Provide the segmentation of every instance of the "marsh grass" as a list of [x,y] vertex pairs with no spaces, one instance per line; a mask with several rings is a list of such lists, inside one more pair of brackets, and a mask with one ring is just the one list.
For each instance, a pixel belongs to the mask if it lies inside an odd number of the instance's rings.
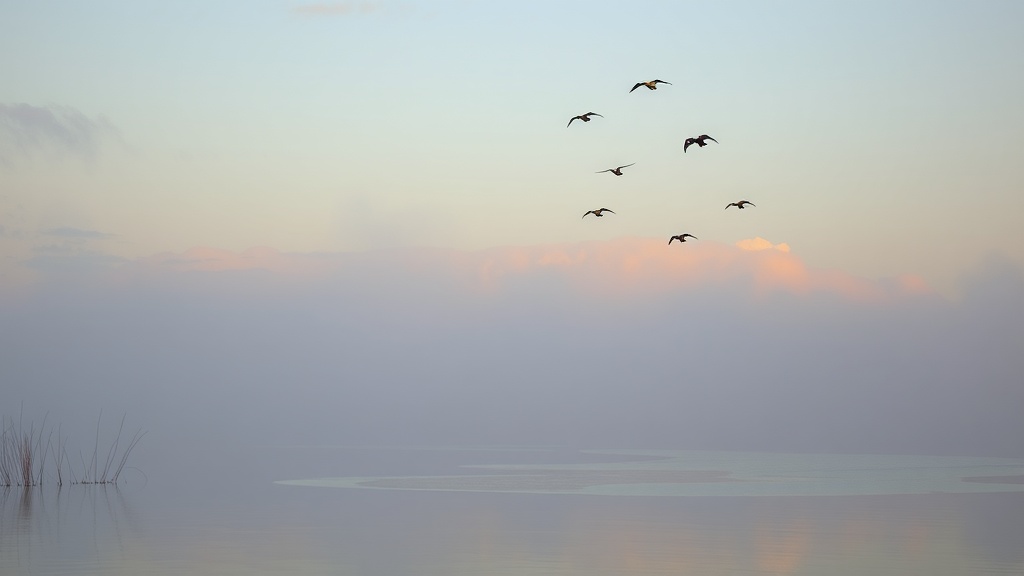
[[76,483],[83,484],[116,484],[123,470],[132,451],[146,433],[138,429],[128,440],[124,448],[118,453],[124,428],[125,417],[123,415],[116,435],[107,450],[101,465],[99,457],[100,451],[100,422],[97,420],[96,437],[93,453],[89,467],[84,467],[85,473]]
[[[138,429],[127,441],[122,441],[125,419],[123,415],[116,434],[105,449],[101,451],[101,411],[96,428],[94,448],[90,460],[86,462],[84,454],[80,452],[81,467],[77,470],[71,465],[68,453],[68,438],[59,426],[54,430],[52,426],[47,429],[46,416],[38,428],[32,423],[26,428],[21,414],[18,419],[3,417],[0,422],[0,487],[18,486],[23,487],[40,486],[46,481],[52,481],[59,486],[66,484],[116,484],[125,468],[131,453],[146,433]],[[46,468],[49,461],[50,469]]]

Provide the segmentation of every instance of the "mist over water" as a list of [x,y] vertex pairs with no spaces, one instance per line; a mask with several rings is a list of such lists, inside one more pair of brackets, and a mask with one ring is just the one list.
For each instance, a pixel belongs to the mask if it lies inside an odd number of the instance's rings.
[[797,259],[775,251],[746,253],[729,247],[696,246],[682,258],[717,258],[716,252],[739,254],[735,271],[716,281],[707,265],[674,264],[677,275],[663,279],[654,265],[629,273],[629,261],[649,245],[624,243],[620,255],[602,256],[604,248],[577,247],[588,259],[571,266],[540,265],[548,255],[527,255],[521,268],[505,253],[402,251],[318,257],[316,274],[306,276],[267,269],[205,271],[149,266],[48,278],[34,293],[0,307],[4,327],[0,368],[8,413],[24,404],[25,416],[38,422],[44,414],[76,436],[91,438],[101,409],[108,425],[127,413],[126,427],[150,432],[139,451],[172,449],[177,443],[480,444],[543,444],[614,447],[1021,456],[1022,429],[1024,322],[1021,270],[999,260],[966,280],[963,300],[892,289],[880,282],[857,289],[878,295],[862,300],[825,287],[804,292],[784,284],[764,289],[751,270]]
[[[706,268],[682,268],[674,279],[629,276],[623,255],[608,260],[624,282],[613,282],[597,252],[585,252],[590,263],[564,269],[533,265],[502,267],[509,254],[391,253],[316,257],[331,264],[310,278],[273,269],[208,270],[152,268],[101,270],[43,283],[38,291],[2,308],[4,394],[24,400],[24,419],[62,426],[72,454],[92,452],[99,419],[101,449],[112,438],[114,423],[126,413],[126,431],[146,430],[117,487],[51,486],[2,492],[0,568],[4,574],[350,573],[355,574],[653,574],[676,573],[860,574],[869,571],[947,575],[1021,572],[1021,491],[1012,478],[992,483],[987,477],[1020,475],[1020,465],[971,457],[1020,457],[1018,412],[1021,326],[1014,317],[1020,274],[1013,266],[981,269],[958,301],[875,283],[854,292],[783,285],[760,291],[755,276],[687,283]],[[581,486],[594,494],[382,489],[451,477],[463,488],[470,474],[507,475],[509,471],[470,465],[556,467],[531,485]],[[648,475],[620,470],[598,476],[620,484],[587,489],[595,476],[562,466],[656,466],[646,453],[578,453],[577,447],[752,451],[754,465],[729,451],[715,461],[683,460],[698,473]],[[864,463],[788,468],[783,453],[956,454],[955,473],[936,481],[937,467],[916,457],[888,456],[876,487],[864,491]],[[330,478],[370,479],[375,489],[313,487]],[[780,255],[755,253],[738,264],[740,272],[772,263]],[[832,477],[827,491],[811,479]],[[312,479],[314,486],[277,483]],[[986,479],[964,484],[960,475]]]

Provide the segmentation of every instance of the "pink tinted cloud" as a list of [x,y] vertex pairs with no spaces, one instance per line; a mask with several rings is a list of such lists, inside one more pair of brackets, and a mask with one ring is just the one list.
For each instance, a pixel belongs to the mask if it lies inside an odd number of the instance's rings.
[[788,244],[784,243],[778,244],[774,244],[764,238],[756,237],[755,238],[742,240],[736,243],[736,246],[743,250],[754,251],[768,250],[773,249],[785,252],[789,252],[790,248]]
[[779,291],[797,294],[827,293],[858,301],[881,301],[900,293],[931,292],[922,279],[908,276],[895,283],[878,283],[838,271],[810,269],[786,244],[775,244],[760,238],[742,241],[735,246],[701,241],[669,245],[660,239],[640,238],[621,238],[614,241],[491,250],[480,264],[480,287],[488,291],[500,288],[502,280],[556,268],[565,282],[571,283],[578,292],[609,295],[634,294],[656,294],[709,286],[740,286],[746,288],[752,297],[761,297]]
[[600,297],[628,295],[655,295],[702,288],[727,287],[756,299],[779,292],[801,295],[832,294],[851,301],[880,302],[896,296],[933,293],[923,278],[908,275],[889,281],[873,281],[838,271],[809,268],[786,244],[775,244],[759,237],[730,245],[708,241],[666,244],[665,239],[641,238],[621,238],[613,240],[565,244],[494,248],[472,252],[449,250],[399,250],[361,253],[354,259],[352,254],[285,254],[269,248],[255,248],[239,252],[209,248],[194,248],[180,254],[164,253],[140,260],[138,265],[176,271],[207,271],[264,270],[298,278],[340,273],[347,277],[364,278],[372,274],[366,266],[400,275],[454,279],[453,286],[484,295],[499,293],[533,281],[554,281],[576,293]]

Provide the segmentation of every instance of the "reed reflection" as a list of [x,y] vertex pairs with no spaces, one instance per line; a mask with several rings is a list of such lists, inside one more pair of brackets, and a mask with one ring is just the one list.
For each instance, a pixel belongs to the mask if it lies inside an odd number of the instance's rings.
[[142,525],[124,493],[115,485],[75,485],[70,487],[48,486],[10,487],[0,491],[0,548],[10,552],[0,555],[0,574],[19,574],[31,567],[63,565],[79,561],[87,563],[107,556],[111,551],[124,550],[126,534],[141,533]]

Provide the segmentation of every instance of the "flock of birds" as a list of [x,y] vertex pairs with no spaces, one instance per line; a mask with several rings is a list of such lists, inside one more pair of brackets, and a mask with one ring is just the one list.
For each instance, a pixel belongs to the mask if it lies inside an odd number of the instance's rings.
[[[688,138],[684,141],[683,148],[684,154],[691,145],[696,145],[700,148],[705,147],[709,141],[719,143],[716,139],[706,134]],[[629,92],[631,93],[641,87],[645,87],[649,90],[657,90],[657,84],[664,84],[670,85],[672,83],[658,79],[649,81],[637,82]],[[589,112],[572,117],[569,121],[567,127],[571,126],[574,121],[579,120],[585,123],[590,122],[594,116],[604,118],[601,114],[594,112]],[[631,163],[599,171],[597,173],[609,172],[616,176],[623,176],[623,169],[635,165]],[[616,214],[608,208],[600,208],[584,212],[582,219],[591,214],[597,217],[602,217],[606,213]],[[669,237],[668,245],[677,240],[681,243],[685,243],[688,237],[697,240],[697,236],[687,233],[676,235]],[[739,209],[744,209],[748,206],[757,206],[748,200],[740,200],[726,205],[725,209],[735,206]]]

